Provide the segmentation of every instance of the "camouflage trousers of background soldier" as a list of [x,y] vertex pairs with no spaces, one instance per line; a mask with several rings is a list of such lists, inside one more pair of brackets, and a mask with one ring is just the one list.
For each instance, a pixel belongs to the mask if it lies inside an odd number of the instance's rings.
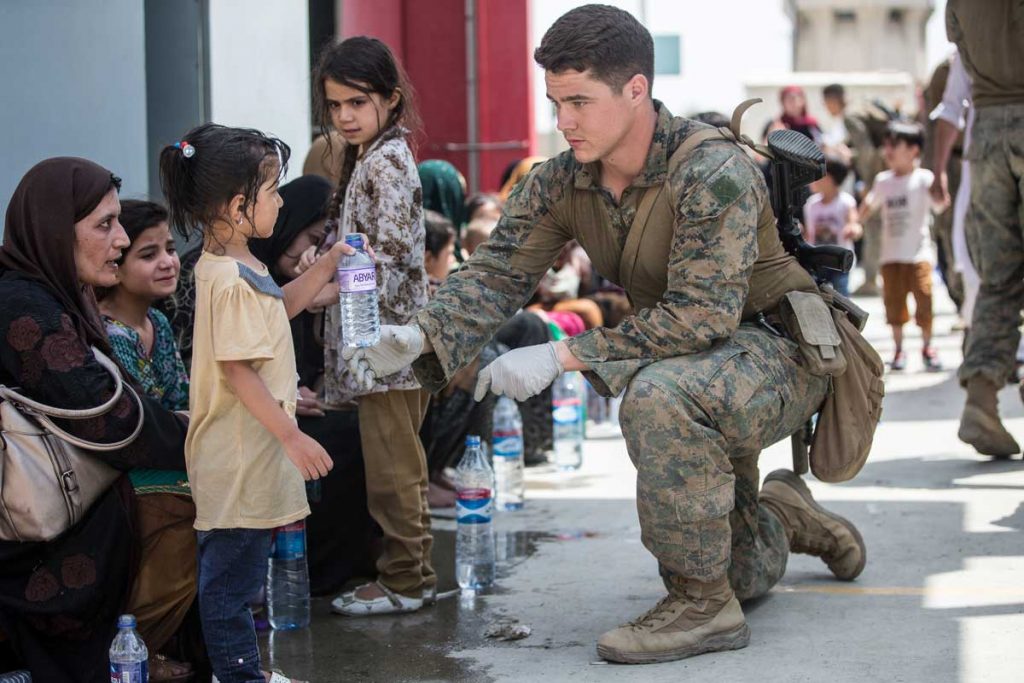
[[968,157],[971,165],[971,201],[965,228],[969,252],[981,281],[968,338],[966,356],[959,372],[961,383],[979,374],[998,386],[1004,385],[1014,368],[1014,361],[1020,338],[1021,311],[1024,306],[1024,104],[982,107],[977,110]]
[[701,353],[663,360],[647,366],[634,377],[624,397],[620,417],[629,453],[638,471],[637,502],[643,543],[659,562],[662,577],[670,594],[676,594],[684,579],[713,582],[727,575],[738,599],[744,600],[764,595],[784,574],[790,547],[780,519],[758,501],[760,450],[796,432],[823,402],[827,385],[825,378],[811,376],[802,366],[797,345],[758,326],[743,324],[731,339]]

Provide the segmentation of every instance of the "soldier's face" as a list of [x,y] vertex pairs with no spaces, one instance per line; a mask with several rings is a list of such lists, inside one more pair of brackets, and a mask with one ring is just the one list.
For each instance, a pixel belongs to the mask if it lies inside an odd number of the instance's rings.
[[554,106],[558,129],[566,139],[580,164],[611,158],[628,140],[628,134],[634,125],[642,105],[648,102],[646,79],[638,74],[617,93],[606,83],[592,77],[589,71],[566,70],[558,72],[545,71],[547,96]]

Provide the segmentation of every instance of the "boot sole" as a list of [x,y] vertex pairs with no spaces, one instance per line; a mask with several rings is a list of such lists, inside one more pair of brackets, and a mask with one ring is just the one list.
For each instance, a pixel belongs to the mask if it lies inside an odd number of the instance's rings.
[[788,485],[796,491],[806,503],[816,511],[830,518],[846,527],[852,534],[861,552],[861,559],[850,577],[835,577],[841,580],[852,581],[860,575],[865,567],[867,558],[866,545],[859,531],[854,524],[845,518],[828,510],[817,503],[803,479],[791,471],[776,471],[768,475],[764,481],[779,481]]
[[745,623],[730,632],[713,635],[699,643],[694,645],[658,652],[625,652],[614,648],[598,645],[597,652],[602,659],[613,662],[627,664],[644,664],[674,661],[712,652],[727,651],[745,648],[749,644],[750,634],[749,628]]

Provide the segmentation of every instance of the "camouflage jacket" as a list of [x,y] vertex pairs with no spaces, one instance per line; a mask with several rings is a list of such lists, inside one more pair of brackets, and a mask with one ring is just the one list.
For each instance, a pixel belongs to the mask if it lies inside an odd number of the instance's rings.
[[[644,166],[618,202],[599,183],[598,164],[579,164],[569,150],[537,167],[515,188],[491,237],[458,272],[451,275],[429,304],[414,317],[434,347],[434,353],[419,358],[413,366],[423,386],[435,392],[446,384],[456,370],[472,360],[501,324],[525,303],[566,242],[577,238],[597,265],[596,250],[611,250],[614,262],[622,251],[639,203],[647,188],[666,183],[669,158],[685,137],[706,125],[673,115],[656,100],[657,124]],[[667,287],[658,305],[638,310],[613,329],[595,328],[566,341],[573,354],[591,368],[588,374],[603,393],[619,394],[638,370],[661,359],[699,352],[731,336],[737,328],[748,293],[750,274],[758,256],[757,219],[769,201],[762,173],[737,145],[719,140],[700,145],[668,178],[675,221],[667,261]],[[572,193],[597,193],[607,221],[580,220]],[[607,278],[618,283],[618,273],[598,271]]]
[[[346,190],[339,225],[339,234],[361,233],[366,235],[377,257],[377,278],[380,319],[382,324],[405,325],[427,301],[427,276],[424,268],[425,232],[422,215],[422,191],[414,158],[404,138],[406,131],[394,127],[372,143],[357,162]],[[339,358],[340,307],[336,304],[327,309],[325,331],[325,388],[327,401],[333,404],[342,403],[364,393],[382,392],[391,389],[417,389],[419,385],[411,369],[407,368],[392,376],[383,378],[368,392],[359,389]]]

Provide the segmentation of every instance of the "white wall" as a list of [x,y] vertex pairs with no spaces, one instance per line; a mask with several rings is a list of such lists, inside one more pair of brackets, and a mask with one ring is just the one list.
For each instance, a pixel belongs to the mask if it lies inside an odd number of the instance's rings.
[[0,4],[0,139],[0,212],[5,215],[10,197],[24,173],[37,162],[53,156],[81,156],[101,164],[123,178],[125,194],[141,195],[148,191],[143,3],[138,0],[4,0]]
[[299,177],[311,139],[308,7],[306,0],[210,0],[209,8],[210,112],[212,121],[224,125],[255,128],[280,138],[292,148],[289,178]]

